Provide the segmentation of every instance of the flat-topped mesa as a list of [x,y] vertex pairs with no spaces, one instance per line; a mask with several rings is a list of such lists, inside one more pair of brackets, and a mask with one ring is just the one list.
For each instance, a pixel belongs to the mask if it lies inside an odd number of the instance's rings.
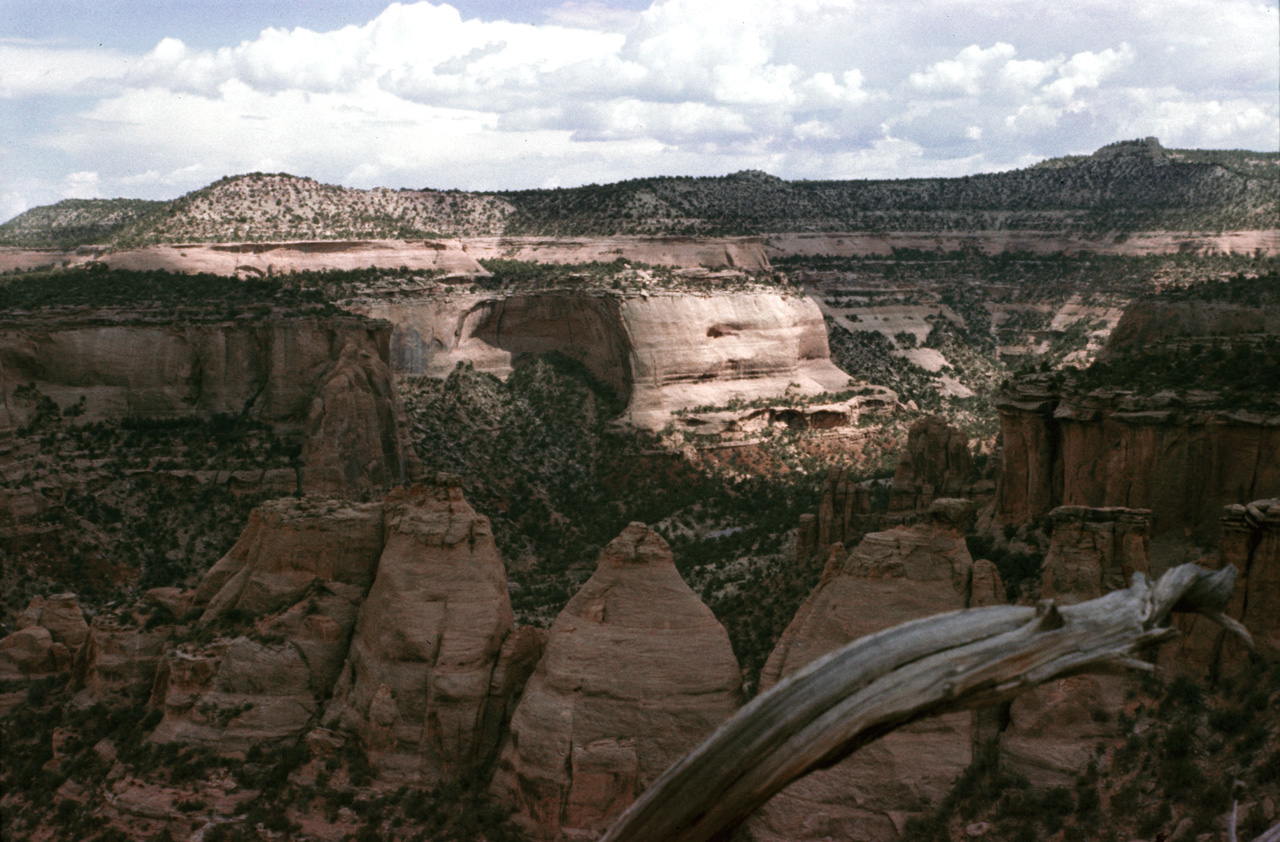
[[[1071,784],[1087,767],[1098,741],[1118,734],[1114,723],[1123,708],[1131,680],[1118,676],[1083,675],[1054,681],[1018,696],[1010,706],[1008,721],[999,738],[1001,763],[1043,787]],[[1129,586],[1135,573],[1152,574],[1147,552],[1151,511],[1143,509],[1062,506],[1049,513],[1051,525],[1050,545],[1042,567],[1041,595],[1064,605],[1077,604]]]
[[679,575],[666,541],[640,523],[633,523],[601,553],[595,573],[565,607],[552,626],[544,655],[527,685],[511,721],[510,736],[502,750],[492,786],[494,793],[516,809],[516,820],[536,839],[593,838],[665,769],[736,711],[740,701],[740,672],[725,630]]
[[[800,608],[767,661],[761,676],[762,692],[814,660],[858,638],[907,621],[976,604],[987,604],[999,588],[997,575],[989,561],[974,565],[959,527],[973,514],[970,501],[939,499],[932,504],[928,521],[866,535],[854,550],[846,554],[840,544],[833,545],[821,581]],[[754,842],[797,842],[832,838],[896,840],[906,816],[940,800],[972,760],[970,713],[960,713],[927,720],[902,729],[860,749],[855,757],[797,781],[770,800],[745,824],[746,837]],[[977,602],[974,601],[975,569],[979,569]]]
[[385,500],[386,536],[375,582],[362,606],[342,672],[323,720],[326,727],[355,733],[379,780],[429,786],[455,775],[486,758],[497,742],[496,728],[508,699],[491,697],[491,686],[514,693],[524,676],[501,679],[494,675],[532,667],[526,650],[539,641],[520,639],[530,646],[503,647],[514,629],[504,564],[494,542],[488,519],[475,513],[455,484],[393,490]]
[[640,295],[585,291],[352,300],[347,306],[394,324],[390,357],[397,372],[444,377],[461,361],[504,378],[523,358],[555,351],[581,362],[592,375],[611,388],[626,402],[625,419],[638,427],[659,430],[679,411],[699,407],[724,407],[732,402],[791,396],[800,398],[847,389],[851,379],[831,362],[823,317],[812,299],[777,291],[725,292],[703,295],[662,290]]

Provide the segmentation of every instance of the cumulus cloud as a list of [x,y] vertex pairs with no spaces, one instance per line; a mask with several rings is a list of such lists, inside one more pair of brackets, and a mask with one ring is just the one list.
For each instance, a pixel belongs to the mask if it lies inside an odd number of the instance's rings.
[[70,199],[75,198],[100,198],[100,175],[94,171],[78,171],[66,175],[62,181],[60,191],[62,198]]
[[[0,41],[0,96],[26,127],[0,168],[28,168],[52,150],[82,174],[100,173],[75,189],[165,194],[244,169],[283,169],[347,183],[483,188],[570,184],[664,172],[715,173],[751,166],[796,178],[946,174],[1008,167],[1056,154],[1085,152],[1119,138],[1154,134],[1176,146],[1280,147],[1280,119],[1274,94],[1280,75],[1275,43],[1280,27],[1275,0],[1079,0],[1073,4],[972,0],[792,0],[656,0],[642,12],[615,9],[600,0],[572,0],[548,8],[543,24],[471,19],[443,2],[393,3],[371,21],[330,31],[276,27],[242,43],[202,50],[165,36],[143,54]],[[65,193],[71,183],[49,181],[45,193]]]

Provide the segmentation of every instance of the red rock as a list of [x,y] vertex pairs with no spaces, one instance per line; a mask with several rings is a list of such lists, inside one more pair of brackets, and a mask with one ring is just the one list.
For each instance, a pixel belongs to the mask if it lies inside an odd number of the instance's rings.
[[516,809],[516,819],[535,839],[576,838],[595,834],[632,801],[637,793],[735,711],[739,703],[740,673],[725,631],[680,576],[665,540],[639,523],[632,524],[601,553],[596,572],[561,612],[552,627],[545,652],[511,719],[511,736],[502,750],[492,790]]

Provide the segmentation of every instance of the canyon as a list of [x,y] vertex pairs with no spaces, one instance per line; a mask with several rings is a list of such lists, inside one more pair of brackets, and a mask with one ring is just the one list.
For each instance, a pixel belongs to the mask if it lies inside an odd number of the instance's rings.
[[[1159,658],[1163,679],[1073,675],[999,706],[912,723],[790,786],[742,824],[739,840],[1191,839],[1225,832],[1228,809],[1255,836],[1280,818],[1280,733],[1268,712],[1280,703],[1279,411],[1273,386],[1280,328],[1279,236],[1258,174],[1139,142],[1059,165],[1066,180],[1111,176],[1127,195],[1200,189],[1186,207],[1134,211],[1143,225],[1041,195],[999,221],[951,206],[970,191],[1041,190],[1044,170],[922,185],[936,208],[875,210],[895,184],[799,185],[758,174],[617,186],[595,217],[566,217],[561,195],[353,191],[262,174],[222,180],[168,208],[65,223],[116,240],[76,243],[35,217],[4,229],[0,287],[0,537],[5,543],[0,676],[5,838],[354,839],[587,840],[597,838],[661,773],[752,699],[847,642],[924,616],[988,605],[1074,605],[1187,561],[1241,572],[1227,614],[1254,634],[1254,655],[1202,618],[1181,618]],[[713,199],[720,194],[801,202],[822,224],[773,229],[768,205],[734,231]],[[624,223],[639,189],[679,210],[699,234],[674,234],[666,217]],[[1160,226],[1180,215],[1249,219],[1233,228]],[[316,230],[292,240],[286,193]],[[250,217],[233,243],[220,215],[238,206]],[[350,201],[378,224],[343,232]],[[396,208],[412,231],[380,229],[383,206]],[[839,226],[880,213],[886,225]]]

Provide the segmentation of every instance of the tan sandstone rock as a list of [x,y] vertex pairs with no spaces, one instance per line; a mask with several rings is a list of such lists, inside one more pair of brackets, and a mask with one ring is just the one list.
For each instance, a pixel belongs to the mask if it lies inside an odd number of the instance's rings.
[[492,707],[504,711],[507,700],[490,696],[514,690],[519,683],[520,661],[529,662],[529,646],[536,648],[536,635],[512,642],[504,666],[511,675],[494,677],[504,645],[514,626],[504,566],[496,548],[488,520],[473,511],[457,487],[417,487],[392,491],[385,500],[386,537],[376,580],[361,608],[348,655],[323,723],[356,733],[377,775],[384,780],[431,785],[482,760],[488,722],[490,745],[494,740]]
[[203,609],[200,625],[213,625],[223,633],[209,646],[183,645],[170,649],[159,666],[151,701],[165,716],[151,737],[160,742],[198,743],[225,752],[244,752],[253,746],[298,738],[313,725],[341,670],[360,605],[373,580],[383,545],[383,504],[355,503],[335,498],[309,497],[271,501],[255,509],[244,532],[230,552],[211,568],[193,597]]
[[553,624],[543,657],[528,684],[511,720],[511,736],[502,751],[492,790],[517,810],[516,818],[535,839],[593,838],[674,760],[678,759],[737,709],[742,679],[725,630],[680,577],[666,542],[642,524],[633,523],[602,552],[594,575],[571,600]]
[[[851,553],[833,552],[818,586],[799,610],[761,671],[762,691],[815,659],[858,638],[910,620],[964,607],[970,602],[975,568],[955,520],[966,518],[973,508],[940,501],[931,522],[868,534]],[[797,842],[827,839],[896,840],[906,817],[940,801],[972,759],[970,713],[933,718],[901,729],[869,745],[831,769],[815,772],[791,785],[755,813],[745,826],[748,838],[757,842]],[[982,565],[982,592],[994,590],[998,578],[987,562]]]

